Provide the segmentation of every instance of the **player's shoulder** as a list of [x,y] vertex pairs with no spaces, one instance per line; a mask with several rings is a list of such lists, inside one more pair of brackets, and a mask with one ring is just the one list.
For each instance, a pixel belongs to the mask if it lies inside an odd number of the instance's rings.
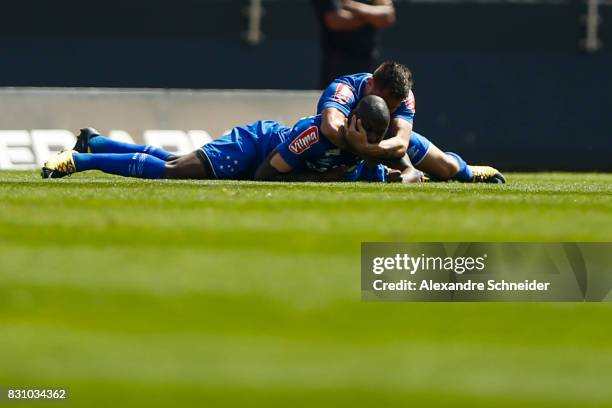
[[321,119],[321,114],[317,115],[309,116],[298,119],[293,128],[291,137],[294,138],[301,136],[305,134],[316,134],[317,136],[315,139],[313,136],[313,140],[316,139],[315,142],[319,140],[318,136],[321,132],[320,128],[322,120]]
[[347,106],[345,114],[348,116],[350,110],[350,106],[356,102],[363,94],[367,81],[372,75],[368,73],[347,75],[336,78],[330,85],[324,93],[321,100],[324,104],[323,108],[329,105],[339,104],[341,106]]
[[345,75],[336,78],[332,83],[342,83],[350,86],[357,91],[358,91],[360,87],[364,85],[367,80],[371,78],[373,74],[365,72],[367,73],[360,73]]
[[315,116],[310,116],[299,119],[294,126],[291,136],[291,140],[288,146],[289,151],[297,155],[299,155],[307,151],[313,146],[318,144],[322,139],[322,135],[320,130],[321,120],[321,115],[313,115]]
[[321,116],[322,115],[318,114],[316,115],[308,116],[300,118],[294,125],[294,129],[301,129],[307,127],[314,126],[319,127],[321,123]]

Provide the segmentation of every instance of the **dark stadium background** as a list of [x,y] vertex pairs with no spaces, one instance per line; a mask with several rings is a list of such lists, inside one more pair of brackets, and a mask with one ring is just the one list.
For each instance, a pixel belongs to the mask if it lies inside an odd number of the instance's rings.
[[[599,8],[601,19],[598,36],[603,46],[595,52],[583,51],[585,2],[561,0],[508,2],[396,1],[397,24],[383,33],[382,57],[402,61],[413,69],[416,80],[417,110],[416,129],[447,149],[460,151],[467,157],[488,157],[503,170],[612,170],[610,135],[612,82],[612,6],[602,3]],[[133,87],[227,89],[316,89],[319,59],[317,22],[308,0],[263,1],[262,43],[252,47],[244,42],[247,0],[167,1],[122,1],[88,2],[64,0],[50,2],[27,0],[4,2],[0,8],[0,86]]]

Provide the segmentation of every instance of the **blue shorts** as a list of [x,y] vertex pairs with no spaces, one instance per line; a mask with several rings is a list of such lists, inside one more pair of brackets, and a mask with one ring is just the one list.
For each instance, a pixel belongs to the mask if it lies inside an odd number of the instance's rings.
[[229,133],[202,146],[198,151],[201,160],[212,178],[223,179],[252,179],[258,167],[266,157],[263,157],[274,144],[282,125],[272,121],[259,121],[247,125],[233,128]]
[[429,140],[423,136],[413,131],[411,134],[410,142],[409,144],[407,153],[409,157],[412,164],[417,165],[422,161],[427,154],[431,144]]
[[230,134],[214,140],[201,147],[200,151],[204,153],[202,158],[205,163],[206,170],[212,170],[211,178],[224,179],[245,179],[254,173],[257,160],[257,152],[256,148],[250,139],[233,140]]

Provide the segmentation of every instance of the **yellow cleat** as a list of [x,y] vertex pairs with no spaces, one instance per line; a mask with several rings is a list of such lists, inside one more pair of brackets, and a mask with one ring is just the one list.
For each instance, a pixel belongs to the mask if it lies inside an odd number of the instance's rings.
[[44,164],[41,174],[42,178],[61,178],[72,174],[76,172],[76,168],[73,157],[73,153],[78,153],[72,150],[65,150],[52,157]]
[[468,165],[473,174],[473,178],[472,182],[477,183],[491,183],[502,184],[506,183],[505,177],[496,169],[492,167],[488,166],[478,166]]

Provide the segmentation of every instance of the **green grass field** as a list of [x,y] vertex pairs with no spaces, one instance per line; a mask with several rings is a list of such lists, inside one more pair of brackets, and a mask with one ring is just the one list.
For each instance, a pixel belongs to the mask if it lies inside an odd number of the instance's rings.
[[326,406],[381,407],[612,407],[612,307],[607,304],[482,304],[366,303],[360,302],[359,253],[361,241],[612,241],[612,175],[546,174],[509,174],[509,185],[428,184],[408,186],[368,184],[284,184],[174,181],[151,182],[88,174],[61,180],[40,180],[35,172],[1,172],[0,177],[0,387],[69,387],[70,405],[109,407],[229,406],[306,407]]

